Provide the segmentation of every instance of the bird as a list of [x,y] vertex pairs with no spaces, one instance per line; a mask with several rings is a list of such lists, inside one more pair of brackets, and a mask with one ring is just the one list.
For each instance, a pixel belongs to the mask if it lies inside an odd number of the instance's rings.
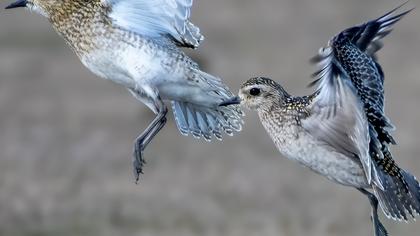
[[389,234],[378,218],[378,204],[387,217],[397,220],[409,221],[410,215],[413,219],[420,214],[420,186],[415,177],[405,170],[399,167],[393,158],[390,149],[396,142],[390,133],[394,127],[384,111],[384,74],[375,54],[383,45],[382,39],[391,32],[393,25],[413,9],[398,13],[402,5],[376,19],[347,29],[334,36],[311,61],[318,65],[318,71],[314,73],[315,81],[309,84],[318,88],[309,96],[292,96],[278,83],[269,78],[257,77],[250,79],[242,85],[237,96],[222,102],[220,106],[227,106],[241,104],[248,109],[257,111],[260,121],[282,155],[339,184],[355,188],[368,197],[372,209],[371,216],[375,236],[385,236]]
[[145,161],[143,152],[154,137],[166,124],[168,109],[165,102],[171,105],[177,127],[182,135],[191,135],[196,138],[202,138],[208,141],[215,139],[221,140],[225,134],[232,136],[241,130],[243,124],[241,107],[219,107],[220,103],[233,95],[221,79],[202,71],[197,63],[187,56],[181,48],[197,49],[204,38],[197,26],[190,22],[190,17],[193,0],[30,0],[19,0],[5,7],[8,9],[24,7],[47,18],[58,33],[67,43],[86,67],[97,76],[110,80],[124,87],[138,100],[143,103],[156,115],[154,119],[135,141],[133,159],[133,171],[137,183],[142,172]]

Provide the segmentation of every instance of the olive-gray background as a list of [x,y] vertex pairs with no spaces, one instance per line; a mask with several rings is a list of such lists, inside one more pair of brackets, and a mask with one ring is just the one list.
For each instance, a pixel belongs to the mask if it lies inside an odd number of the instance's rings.
[[[367,199],[355,190],[336,185],[279,155],[254,114],[247,111],[246,124],[243,132],[222,142],[205,143],[179,134],[172,119],[145,152],[148,162],[141,183],[135,186],[131,172],[132,142],[153,117],[152,113],[119,86],[97,78],[84,68],[75,56],[55,33],[44,18],[21,10],[0,11],[0,235],[130,235],[155,236],[224,235],[228,236],[247,235],[286,236],[371,235],[370,209]],[[206,40],[197,52],[188,51],[208,72],[222,77],[235,92],[244,80],[256,75],[269,76],[280,82],[293,94],[309,93],[307,86],[314,68],[307,61],[331,36],[345,28],[379,16],[400,3],[400,1],[366,0],[349,1],[323,0],[196,0],[192,18],[206,36]],[[398,24],[395,31],[385,40],[385,46],[379,56],[386,74],[387,112],[399,129],[394,133],[399,145],[391,149],[400,165],[420,177],[420,141],[417,137],[419,132],[420,72],[420,13],[416,10]],[[383,219],[392,235],[419,235],[420,223],[397,223]],[[416,0],[408,6],[419,5]],[[1,1],[2,8],[8,3]]]

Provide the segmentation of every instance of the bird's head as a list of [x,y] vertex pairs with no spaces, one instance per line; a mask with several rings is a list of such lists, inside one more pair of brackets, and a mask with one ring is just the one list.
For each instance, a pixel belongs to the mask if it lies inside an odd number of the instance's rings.
[[49,18],[54,14],[55,15],[59,14],[60,15],[64,15],[70,13],[72,9],[76,9],[82,7],[88,3],[93,3],[98,1],[82,0],[18,0],[6,7],[6,9],[21,8],[25,8]]
[[59,9],[59,7],[63,2],[63,0],[17,0],[6,7],[6,9],[21,8],[26,8],[32,11],[42,15],[46,17],[49,17],[49,13],[54,9]]
[[251,110],[255,110],[268,109],[276,104],[281,105],[284,101],[284,100],[290,96],[283,88],[283,87],[274,81],[268,78],[260,77],[250,79],[244,83],[239,91],[238,96],[230,99],[220,104],[221,106],[225,106],[235,104],[240,104]]

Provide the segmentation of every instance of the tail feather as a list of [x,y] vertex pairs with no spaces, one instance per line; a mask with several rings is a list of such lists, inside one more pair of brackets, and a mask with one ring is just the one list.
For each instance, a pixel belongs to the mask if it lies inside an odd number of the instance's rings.
[[205,140],[210,140],[211,138],[211,133],[210,131],[211,129],[206,118],[206,114],[200,111],[197,111],[197,120],[199,127],[201,131],[201,133]]
[[197,82],[202,91],[210,100],[208,104],[201,106],[191,102],[172,101],[172,105],[175,118],[178,128],[183,135],[187,135],[191,134],[197,138],[203,137],[207,141],[211,141],[213,135],[217,140],[222,140],[222,134],[224,133],[231,136],[236,132],[241,131],[243,122],[243,113],[239,106],[222,107],[217,105],[222,101],[233,96],[226,85],[224,84],[220,78],[215,77],[196,68],[191,68],[192,76]]
[[221,140],[222,140],[222,130],[218,123],[216,119],[211,113],[207,113],[206,115],[209,126],[210,129],[212,134],[214,135],[216,139]]
[[172,105],[177,126],[183,136],[191,134],[197,138],[203,137],[207,141],[212,141],[212,136],[221,141],[223,132],[230,136],[237,132],[241,131],[242,125],[241,113],[238,113],[237,110],[224,107],[217,107],[213,109],[206,107],[201,107],[194,104],[176,101],[172,101]]
[[172,106],[175,116],[176,123],[179,130],[183,135],[188,135],[189,131],[189,126],[187,121],[186,112],[184,108],[180,103],[174,103],[176,102],[172,103]]
[[[378,168],[379,176],[383,184],[383,189],[377,186],[372,187],[379,201],[381,208],[387,217],[397,220],[403,220],[408,221],[409,215],[413,218],[420,214],[420,185],[414,176],[401,169],[391,160],[388,164],[382,165]],[[385,169],[388,167],[394,168],[391,172]],[[386,156],[383,160],[387,160]]]
[[190,131],[193,136],[194,137],[199,138],[201,135],[201,131],[199,127],[199,124],[197,118],[196,113],[194,108],[190,108],[192,109],[187,109],[187,113],[188,115],[187,117],[190,122],[189,123],[188,122]]

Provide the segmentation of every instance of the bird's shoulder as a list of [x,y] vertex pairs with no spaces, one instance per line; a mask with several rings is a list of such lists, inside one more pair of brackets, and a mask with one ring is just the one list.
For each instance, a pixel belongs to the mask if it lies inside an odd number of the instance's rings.
[[299,125],[301,120],[307,118],[310,114],[310,106],[313,100],[312,96],[290,96],[278,103],[275,103],[267,109],[262,111],[262,115],[267,119],[271,119],[278,120],[279,123],[286,123],[290,122],[295,123]]

